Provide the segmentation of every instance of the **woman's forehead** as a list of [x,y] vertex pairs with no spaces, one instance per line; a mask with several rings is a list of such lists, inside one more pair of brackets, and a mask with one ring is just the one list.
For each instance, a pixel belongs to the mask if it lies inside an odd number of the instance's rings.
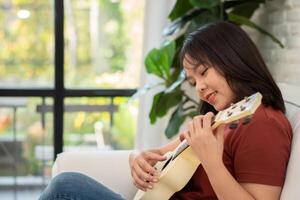
[[204,63],[201,63],[197,61],[189,56],[185,56],[184,60],[183,61],[183,66],[185,70],[195,70],[199,68],[204,68],[204,66],[205,68]]
[[212,64],[207,57],[203,56],[203,55],[196,58],[192,56],[191,56],[187,53],[186,53],[183,60],[183,67],[188,68],[196,68],[200,66],[207,67],[212,66]]
[[188,54],[185,54],[183,61],[183,63],[195,66],[198,65],[199,62],[197,61]]
[[199,65],[199,63],[195,62],[196,61],[189,56],[185,56],[183,61],[183,65],[184,69],[188,70],[192,70],[196,69]]

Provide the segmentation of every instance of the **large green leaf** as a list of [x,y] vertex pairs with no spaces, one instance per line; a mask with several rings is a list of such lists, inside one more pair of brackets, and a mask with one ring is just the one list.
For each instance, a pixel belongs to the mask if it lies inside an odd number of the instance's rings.
[[155,123],[155,122],[158,117],[162,117],[166,115],[169,109],[180,103],[183,96],[182,97],[182,92],[181,90],[177,90],[170,93],[161,92],[155,95],[153,101],[150,113],[149,115],[151,124]]
[[258,2],[245,2],[245,3],[237,5],[238,6],[235,6],[231,12],[233,14],[246,17],[247,18],[251,18],[251,17],[255,11],[259,7],[260,3]]
[[186,27],[186,25],[190,20],[199,15],[203,12],[207,10],[205,9],[194,9],[189,11],[179,18],[178,18],[174,21],[168,26],[165,29],[164,27],[163,34],[164,36],[168,36],[176,34],[178,34],[178,32],[184,32],[184,30]]
[[166,44],[159,49],[155,48],[150,51],[146,57],[145,62],[146,69],[148,73],[154,74],[161,78],[167,81],[170,77],[170,68],[172,64],[175,53],[175,42],[173,41]]
[[215,22],[220,20],[218,15],[214,14],[214,12],[212,11],[207,10],[205,11],[204,11],[199,15],[193,18],[190,23],[187,29],[187,34],[188,34],[196,30],[200,27],[206,24]]
[[225,9],[234,8],[239,5],[242,4],[246,3],[247,2],[263,3],[265,3],[266,0],[253,0],[249,1],[245,0],[225,0],[223,3],[223,8]]
[[156,112],[157,108],[156,108],[160,99],[164,92],[159,92],[161,93],[157,93],[153,98],[153,100],[151,110],[149,114],[149,116],[151,124],[154,124],[156,121],[157,117]]
[[232,13],[229,13],[229,20],[233,22],[237,23],[241,25],[245,25],[251,28],[253,28],[257,30],[263,34],[267,35],[268,36],[276,43],[281,47],[284,48],[284,45],[274,36],[270,33],[265,30],[251,21],[247,18],[242,16],[236,15]]
[[192,5],[198,8],[202,8],[209,9],[214,7],[220,4],[221,1],[219,0],[189,0]]
[[147,84],[143,87],[138,89],[131,97],[129,100],[130,101],[132,101],[144,94],[150,90],[158,86],[161,86],[165,84],[162,82],[158,82],[160,83],[153,83]]
[[186,76],[184,70],[182,70],[177,79],[172,85],[165,90],[166,94],[167,93],[174,91],[180,84],[181,86],[181,83],[185,81]]
[[166,134],[167,138],[171,138],[176,135],[178,134],[180,127],[185,120],[187,116],[187,115],[184,114],[183,106],[184,105],[180,104],[179,105],[175,111],[173,113],[170,119],[167,127],[165,131],[165,136]]
[[189,1],[185,0],[177,0],[176,3],[173,8],[168,17],[171,21],[173,21],[177,18],[182,16],[189,10],[193,8],[193,7],[190,3]]

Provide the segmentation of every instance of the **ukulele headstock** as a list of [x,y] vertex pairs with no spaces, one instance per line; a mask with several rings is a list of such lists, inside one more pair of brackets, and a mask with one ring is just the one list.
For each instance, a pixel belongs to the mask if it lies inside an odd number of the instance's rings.
[[256,93],[248,97],[246,97],[242,100],[234,104],[233,104],[228,108],[218,113],[215,118],[215,124],[227,124],[244,118],[243,124],[246,124],[250,122],[250,116],[255,113],[256,110],[259,106],[261,104],[262,96],[259,92]]

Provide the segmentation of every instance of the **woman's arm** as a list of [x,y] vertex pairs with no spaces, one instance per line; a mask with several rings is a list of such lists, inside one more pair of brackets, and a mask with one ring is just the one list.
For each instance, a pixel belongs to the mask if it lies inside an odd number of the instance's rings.
[[281,190],[282,188],[278,186],[273,186],[260,184],[248,183],[240,183],[235,180],[224,165],[225,164],[221,163],[217,166],[206,167],[205,170],[207,174],[211,184],[219,200],[228,200],[226,199],[235,200],[278,200],[280,197]]

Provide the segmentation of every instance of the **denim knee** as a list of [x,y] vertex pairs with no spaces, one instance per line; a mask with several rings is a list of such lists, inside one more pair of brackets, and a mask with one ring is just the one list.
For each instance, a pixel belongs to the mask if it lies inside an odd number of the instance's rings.
[[64,172],[54,177],[41,195],[40,200],[65,199],[77,199],[69,196],[73,194],[80,190],[82,186],[80,183],[84,177],[84,175],[79,173],[73,172]]
[[115,193],[105,186],[91,178],[85,175],[75,172],[65,172],[60,174],[53,178],[51,182],[42,194],[39,200],[125,200],[119,194]]
[[69,192],[70,192],[69,190],[75,191],[81,187],[83,186],[80,183],[85,176],[85,175],[75,172],[65,172],[63,173],[62,173],[53,178],[51,182],[51,190],[62,193]]

